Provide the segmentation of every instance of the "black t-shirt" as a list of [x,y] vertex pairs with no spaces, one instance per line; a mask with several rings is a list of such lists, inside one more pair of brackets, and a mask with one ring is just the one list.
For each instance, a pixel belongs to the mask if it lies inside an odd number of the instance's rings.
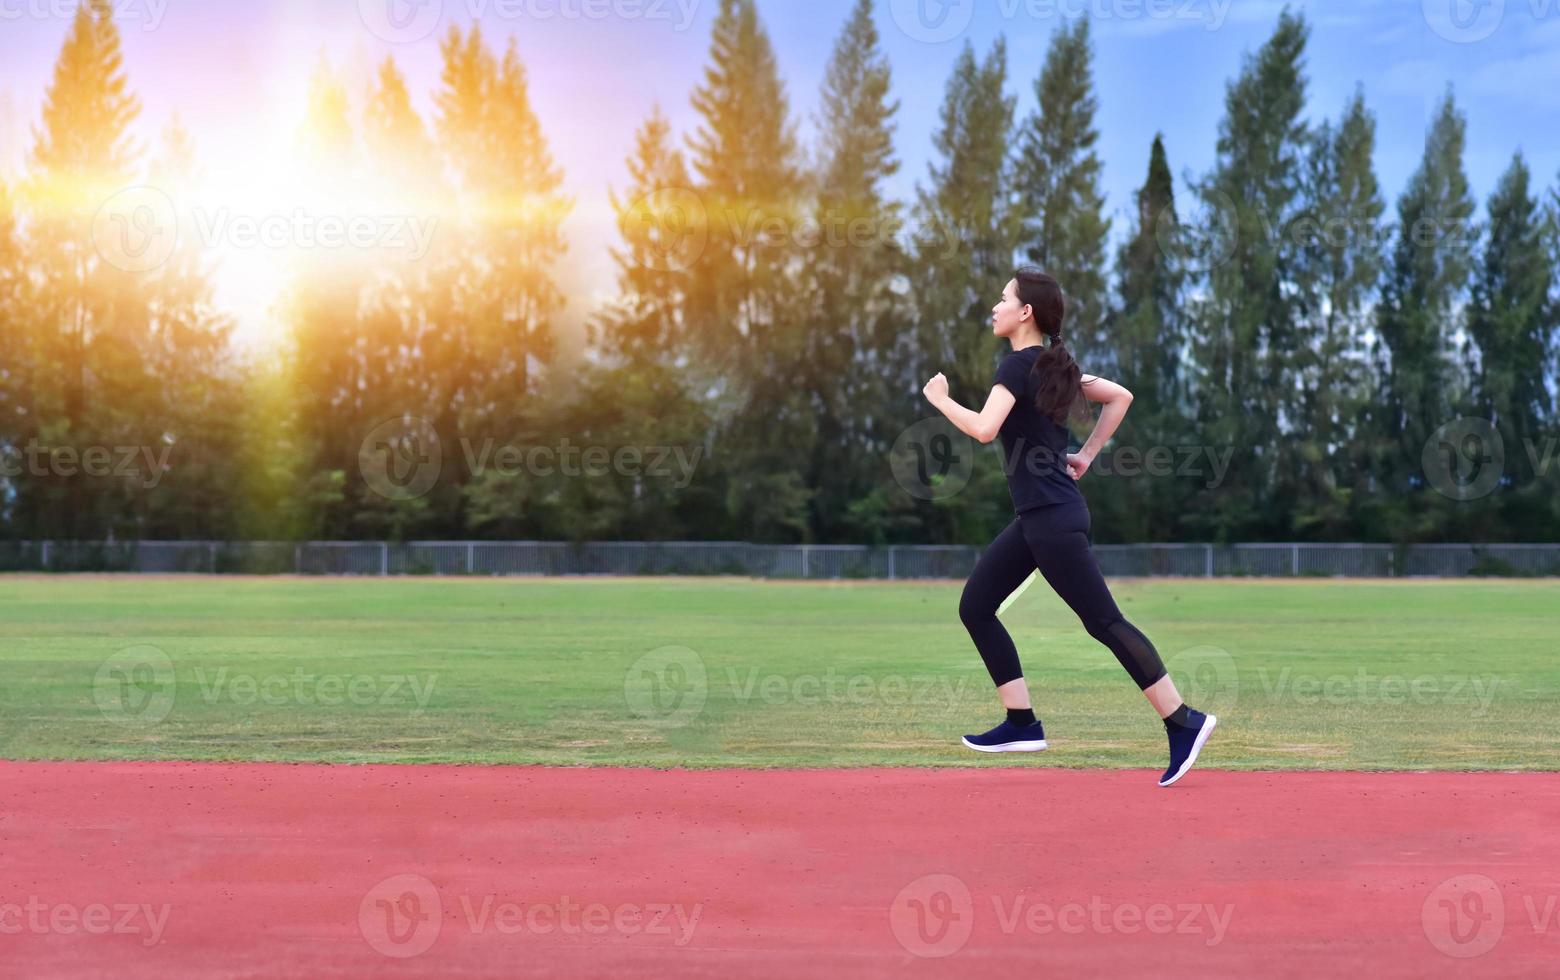
[[1083,500],[1076,481],[1066,472],[1066,458],[1069,441],[1068,431],[1035,409],[1036,377],[1030,372],[1044,347],[1036,346],[1009,353],[999,364],[994,381],[1008,388],[1015,396],[1016,402],[999,431],[1003,452],[1004,467],[1015,509],[1019,512],[1052,504]]

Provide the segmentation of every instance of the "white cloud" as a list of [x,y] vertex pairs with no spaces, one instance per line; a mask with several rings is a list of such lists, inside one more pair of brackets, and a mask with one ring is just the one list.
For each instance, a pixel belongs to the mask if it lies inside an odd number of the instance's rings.
[[1471,94],[1506,98],[1531,105],[1560,106],[1560,51],[1550,50],[1499,60],[1480,67],[1468,78],[1467,89]]
[[1386,71],[1367,84],[1368,89],[1381,94],[1421,97],[1429,93],[1439,95],[1444,89],[1444,67],[1439,63],[1430,59],[1417,58],[1394,61]]

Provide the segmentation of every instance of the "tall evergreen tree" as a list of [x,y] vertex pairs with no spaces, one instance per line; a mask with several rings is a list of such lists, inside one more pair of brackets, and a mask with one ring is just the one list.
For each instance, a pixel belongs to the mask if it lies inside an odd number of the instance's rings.
[[597,356],[575,373],[557,428],[572,440],[618,452],[668,446],[699,462],[688,485],[659,473],[616,473],[601,479],[548,481],[534,488],[506,479],[482,481],[472,499],[472,518],[481,528],[502,534],[524,527],[525,513],[580,538],[697,538],[724,530],[709,517],[723,506],[702,456],[709,421],[685,377],[689,360],[683,322],[691,263],[697,257],[699,242],[693,222],[697,209],[683,157],[671,140],[670,123],[657,105],[638,133],[634,152],[627,161],[631,182],[623,199],[609,190],[624,247],[611,249],[618,268],[619,295],[590,325],[589,342]]
[[808,251],[804,294],[812,298],[805,355],[798,364],[800,383],[806,387],[817,422],[806,483],[813,489],[812,526],[824,540],[882,534],[881,521],[852,511],[850,504],[890,478],[882,457],[904,419],[898,404],[898,380],[892,374],[893,352],[901,325],[901,301],[894,284],[905,268],[903,252],[892,234],[900,227],[900,204],[887,198],[884,185],[900,168],[893,149],[893,118],[899,102],[890,100],[891,70],[880,45],[870,0],[858,0],[835,45],[825,73],[818,126],[822,147],[815,206],[820,243]]
[[[29,320],[33,338],[23,346],[32,362],[23,369],[29,383],[29,420],[17,438],[61,450],[137,444],[136,421],[147,386],[138,356],[146,317],[140,280],[129,264],[113,265],[103,255],[116,255],[117,236],[137,236],[141,228],[113,228],[112,217],[93,232],[98,211],[131,184],[138,152],[128,132],[139,111],[139,102],[129,89],[111,6],[106,0],[80,4],[54,67],[36,134],[25,192],[32,263],[27,277],[36,291],[36,317]],[[23,520],[43,537],[84,537],[130,533],[124,482],[108,483],[61,471],[55,475],[19,477],[17,506]],[[123,243],[130,249],[145,245],[139,241]]]
[[[990,390],[995,366],[1004,352],[990,334],[990,311],[1013,274],[1022,215],[1014,190],[1013,157],[1009,150],[1016,98],[1006,93],[1006,41],[999,35],[982,61],[967,41],[947,83],[933,144],[938,154],[928,165],[927,183],[918,189],[914,218],[916,245],[911,278],[915,329],[905,332],[906,417],[926,414],[920,388],[935,372],[945,372],[954,397],[979,404]],[[1012,508],[996,452],[982,454],[988,465],[975,465],[970,485],[951,502],[958,506],[922,507],[925,537],[937,541],[988,541]]]
[[1372,466],[1382,482],[1373,487],[1369,523],[1386,529],[1394,540],[1413,540],[1438,533],[1448,511],[1428,485],[1422,465],[1423,451],[1433,432],[1456,416],[1465,382],[1453,357],[1471,273],[1474,205],[1463,166],[1466,123],[1448,90],[1428,133],[1421,162],[1398,201],[1398,232],[1385,273],[1375,322],[1376,340],[1373,346],[1381,390],[1373,405],[1373,428],[1376,440]]
[[438,150],[411,102],[404,78],[392,59],[384,60],[368,95],[362,127],[365,175],[388,211],[403,209],[433,231],[428,254],[401,257],[403,261],[378,263],[360,304],[364,383],[370,399],[364,410],[371,419],[382,419],[406,412],[429,416],[435,413],[435,372],[430,371],[425,354],[442,346],[438,291],[439,269],[453,258],[440,249],[454,234],[452,217],[443,206],[449,195]]
[[619,298],[593,323],[590,338],[594,344],[603,344],[635,363],[686,361],[688,339],[684,328],[691,267],[699,257],[704,230],[699,215],[700,208],[682,152],[673,143],[669,121],[657,103],[636,136],[634,153],[626,160],[631,181],[622,198],[608,189],[623,247],[610,249],[618,268]]
[[[30,423],[28,416],[31,402],[27,380],[32,329],[24,320],[31,308],[22,291],[25,273],[22,243],[17,230],[15,203],[11,188],[4,180],[0,180],[0,455],[8,461],[23,448],[18,441]],[[23,529],[15,521],[13,480],[4,473],[0,473],[0,537],[17,536]]]
[[797,244],[792,233],[799,225],[803,180],[785,91],[769,36],[760,22],[753,0],[721,0],[712,30],[711,61],[691,99],[701,122],[690,142],[696,190],[707,216],[705,248],[692,270],[686,325],[700,355],[697,378],[713,392],[721,459],[728,475],[728,512],[739,528],[761,540],[804,538],[809,534],[806,460],[815,429],[805,394],[789,381],[803,352],[808,329],[796,293]]
[[1102,166],[1095,149],[1098,139],[1089,20],[1082,18],[1054,33],[1044,65],[1034,85],[1037,106],[1024,128],[1016,175],[1026,220],[1020,243],[1028,259],[1058,279],[1067,295],[1068,315],[1063,334],[1074,341],[1074,353],[1093,370],[1107,375],[1117,370],[1108,360],[1110,349],[1101,334],[1106,308],[1105,245],[1111,223],[1104,213],[1104,193],[1100,186]]
[[749,374],[762,347],[781,357],[789,344],[793,354],[799,337],[776,330],[785,322],[792,250],[788,236],[771,234],[775,223],[787,231],[796,227],[802,182],[795,133],[772,45],[752,0],[721,0],[712,30],[710,62],[691,100],[701,122],[689,142],[698,192],[707,215],[708,235],[703,255],[694,268],[693,336],[725,377],[745,377],[744,371],[726,372],[726,368],[746,368]]
[[[154,493],[145,495],[138,509],[142,533],[151,538],[223,539],[235,534],[233,499],[239,486],[235,470],[238,446],[246,434],[239,428],[241,391],[230,358],[231,318],[216,308],[210,270],[200,245],[188,237],[179,239],[168,261],[148,274],[149,319],[144,360],[149,375],[157,379],[149,406],[153,411],[141,430],[149,445],[167,449],[170,462]],[[163,147],[149,174],[154,187],[189,187],[197,185],[194,144],[189,133],[176,117],[165,130]]]
[[[1134,404],[1111,443],[1112,477],[1098,485],[1093,506],[1102,513],[1101,527],[1109,526],[1113,537],[1126,541],[1144,541],[1175,533],[1176,516],[1183,512],[1186,489],[1180,482],[1129,473],[1146,464],[1146,455],[1160,446],[1168,449],[1182,445],[1191,426],[1187,387],[1190,326],[1183,311],[1186,274],[1174,250],[1160,243],[1172,240],[1178,226],[1173,180],[1161,134],[1155,134],[1146,179],[1136,194],[1135,227],[1117,254],[1119,305],[1110,312],[1098,357],[1113,366],[1113,376],[1135,393]],[[1120,456],[1125,448],[1134,458]]]
[[472,401],[483,403],[506,391],[508,397],[525,395],[530,376],[555,358],[552,317],[563,302],[550,270],[567,250],[559,229],[573,202],[560,192],[563,176],[555,164],[530,102],[526,73],[513,40],[499,61],[487,48],[476,25],[464,35],[453,27],[442,45],[444,60],[442,86],[435,97],[440,113],[438,125],[455,178],[457,197],[473,218],[466,232],[477,268],[485,270],[456,296],[463,328],[457,333],[467,354],[462,375],[479,386]]
[[1295,451],[1283,435],[1296,424],[1294,361],[1298,350],[1297,303],[1292,285],[1300,258],[1288,226],[1297,216],[1307,128],[1301,117],[1307,91],[1302,62],[1309,29],[1302,16],[1284,10],[1271,37],[1254,56],[1248,56],[1238,78],[1227,86],[1215,167],[1199,189],[1208,208],[1231,226],[1235,235],[1227,260],[1214,262],[1200,286],[1204,297],[1198,308],[1198,426],[1210,446],[1234,450],[1226,479],[1209,489],[1190,522],[1219,541],[1267,531],[1273,515],[1294,503],[1271,497],[1277,474],[1290,467],[1284,459]]
[[[1544,224],[1546,248],[1552,268],[1555,272],[1551,297],[1551,308],[1555,313],[1555,322],[1549,340],[1554,355],[1549,368],[1555,387],[1560,389],[1560,176],[1545,196],[1544,210],[1545,220]],[[1560,431],[1560,399],[1555,399],[1548,420],[1551,429]],[[1560,519],[1560,500],[1556,500],[1555,516]]]
[[[360,301],[368,271],[356,251],[330,250],[293,265],[284,301],[284,314],[288,322],[288,376],[293,387],[298,419],[299,448],[311,462],[301,471],[309,485],[297,488],[298,497],[323,506],[322,512],[300,522],[314,534],[346,539],[369,530],[382,531],[375,523],[366,528],[357,523],[371,490],[357,479],[359,444],[377,420],[367,419],[363,401],[368,390],[363,371]],[[322,57],[310,79],[307,114],[299,130],[295,147],[322,193],[311,206],[327,207],[332,199],[342,200],[358,179],[359,153],[347,92],[329,65]],[[342,487],[344,493],[319,492],[325,487]]]
[[1555,403],[1547,384],[1555,343],[1555,269],[1548,252],[1549,232],[1542,202],[1532,197],[1530,171],[1518,152],[1488,201],[1488,238],[1473,277],[1473,299],[1468,310],[1468,337],[1472,354],[1476,353],[1473,383],[1474,413],[1493,422],[1508,449],[1507,470],[1519,485],[1530,485],[1538,475],[1523,450],[1540,442]]
[[1296,483],[1291,527],[1296,535],[1335,538],[1352,533],[1350,506],[1364,472],[1359,421],[1375,391],[1364,358],[1368,318],[1384,263],[1376,231],[1385,208],[1372,164],[1375,141],[1375,120],[1357,89],[1338,124],[1323,122],[1313,136],[1305,194],[1313,233],[1304,239],[1302,338],[1295,364],[1302,402],[1293,437],[1299,451],[1289,458],[1300,468],[1289,475]]
[[441,191],[441,163],[426,127],[413,106],[404,77],[393,58],[387,57],[381,64],[366,104],[363,131],[366,152],[379,179],[404,200],[419,204],[428,203],[427,198]]
[[[547,367],[555,361],[557,347],[553,320],[564,299],[554,279],[554,267],[567,251],[560,225],[574,204],[562,191],[563,174],[554,162],[530,100],[525,69],[512,39],[500,60],[489,51],[476,25],[466,33],[452,27],[442,46],[443,75],[435,100],[439,114],[437,126],[463,216],[455,241],[440,248],[444,259],[436,289],[436,328],[429,335],[422,355],[432,382],[428,394],[446,458],[442,488],[459,488],[464,500],[484,492],[478,484],[495,476],[464,474],[459,440],[534,443],[547,427]],[[459,526],[464,520],[459,511],[441,503],[442,521]]]

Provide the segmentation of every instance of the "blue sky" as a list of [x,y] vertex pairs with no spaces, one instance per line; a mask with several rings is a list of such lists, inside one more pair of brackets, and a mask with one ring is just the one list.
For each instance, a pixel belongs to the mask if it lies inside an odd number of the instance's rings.
[[[624,185],[624,158],[653,101],[659,101],[682,135],[697,124],[687,100],[704,67],[716,0],[432,0],[397,8],[405,20],[387,20],[386,0],[279,0],[232,3],[209,0],[114,0],[124,34],[126,70],[143,106],[141,133],[148,142],[176,111],[195,134],[202,166],[218,170],[258,140],[279,139],[301,110],[308,73],[322,56],[329,59],[360,95],[376,61],[395,56],[426,116],[438,70],[437,32],[476,17],[492,40],[515,37],[530,74],[534,104],[578,206],[567,227],[573,243],[565,279],[575,321],[613,287],[606,187]],[[999,32],[1008,37],[1010,85],[1022,119],[1034,106],[1033,87],[1052,31],[1067,17],[1088,14],[1095,24],[1096,78],[1107,206],[1122,233],[1132,192],[1143,179],[1152,135],[1163,131],[1174,175],[1202,174],[1212,163],[1226,84],[1271,31],[1283,3],[1269,0],[883,0],[875,5],[900,104],[896,142],[904,170],[890,190],[906,199],[924,177],[939,105],[951,66],[967,39],[983,54]],[[1309,118],[1336,117],[1358,82],[1379,122],[1377,168],[1390,205],[1417,163],[1428,119],[1449,81],[1469,118],[1468,172],[1481,205],[1519,147],[1544,187],[1554,187],[1560,158],[1560,0],[1315,0],[1299,5],[1314,26],[1307,56]],[[13,171],[30,144],[41,96],[68,24],[65,0],[3,0],[0,4],[0,166]],[[848,0],[760,0],[760,12],[775,44],[795,120],[808,135],[827,56],[849,9]],[[245,324],[264,316],[240,290],[224,290]]]

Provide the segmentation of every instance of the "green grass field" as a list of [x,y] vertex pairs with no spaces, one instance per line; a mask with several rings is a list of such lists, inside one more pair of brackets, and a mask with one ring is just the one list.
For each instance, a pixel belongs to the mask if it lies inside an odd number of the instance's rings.
[[[1121,667],[1038,581],[1004,617],[1019,649],[1053,749],[1034,756],[984,756],[959,746],[961,733],[986,729],[1000,717],[987,675],[956,613],[961,583],[788,583],[740,579],[510,580],[0,577],[0,756],[12,759],[171,759],[340,762],[446,762],[664,766],[1048,765],[1162,767],[1163,729]],[[1222,715],[1204,764],[1230,768],[1421,769],[1560,769],[1560,581],[1135,580],[1112,583],[1124,611],[1156,644],[1190,702]]]

